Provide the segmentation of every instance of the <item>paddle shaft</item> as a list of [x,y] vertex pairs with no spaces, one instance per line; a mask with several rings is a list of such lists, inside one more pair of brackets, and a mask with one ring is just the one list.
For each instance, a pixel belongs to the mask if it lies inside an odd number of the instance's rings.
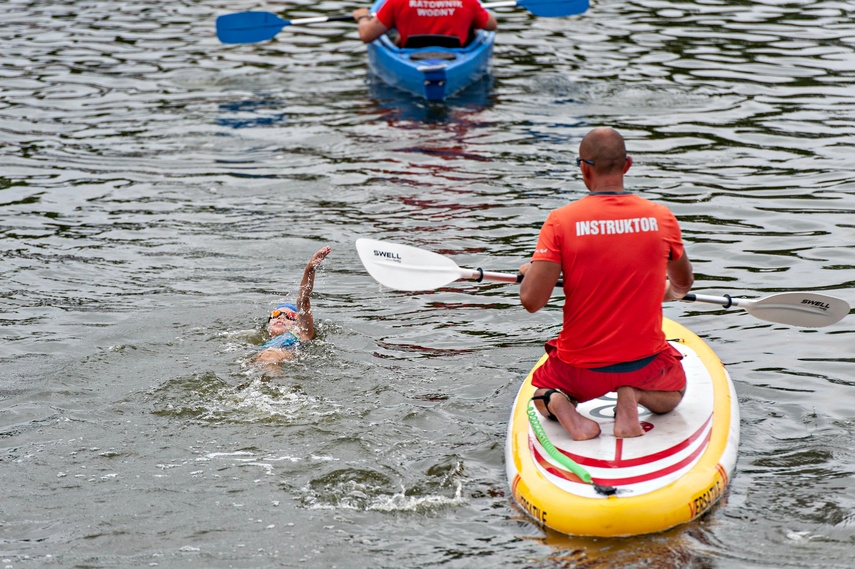
[[331,21],[344,21],[353,20],[353,15],[340,15],[338,16],[328,16],[310,17],[288,20],[289,25],[303,25],[319,23],[323,23]]
[[[840,299],[808,292],[809,293],[782,293],[759,299],[744,299],[734,298],[729,295],[717,296],[693,293],[686,294],[680,301],[719,305],[726,309],[734,307],[743,309],[753,316],[764,320],[783,324],[806,327],[821,327],[836,323],[850,311],[849,305]],[[489,280],[510,283],[521,283],[524,275],[486,272],[479,268],[475,270],[461,268],[460,279],[478,281]],[[556,284],[556,288],[563,288],[563,281],[559,279]]]
[[515,0],[505,0],[501,1],[481,4],[483,8],[488,9],[508,7],[516,7],[519,3]]
[[[353,21],[352,15],[320,16],[286,20],[271,12],[257,11],[248,11],[218,16],[216,22],[217,38],[222,42],[228,44],[254,43],[273,39],[285,26],[315,24],[333,21]],[[527,9],[534,15],[548,17],[557,17],[581,13],[588,9],[588,0],[503,0],[498,2],[483,4],[485,8],[513,7],[520,6]]]
[[689,293],[682,298],[681,301],[692,302],[697,302],[722,305],[724,308],[749,306],[757,302],[755,299],[738,299],[734,298],[729,295],[720,296],[716,296],[692,293]]
[[[340,15],[338,16],[329,16],[309,17],[296,19],[286,20],[289,23],[286,25],[304,25],[334,21],[344,21],[353,20],[353,15]],[[488,9],[510,7],[516,7],[519,3],[515,0],[505,0],[482,4],[483,8]]]
[[[452,260],[440,254],[410,246],[364,238],[356,240],[357,253],[371,276],[380,283],[395,289],[411,291],[434,290],[460,280],[467,280],[481,282],[485,280],[519,284],[523,279],[521,274],[487,272],[480,268],[476,269],[461,268]],[[719,297],[693,293],[686,294],[681,300],[685,302],[697,302],[720,305],[725,308],[738,307],[760,319],[772,322],[803,327],[821,327],[836,323],[852,310],[846,301],[823,294],[811,292],[785,292],[775,294],[759,299],[736,299],[728,295]],[[564,287],[560,279],[555,287]]]
[[[353,19],[352,15],[343,15],[342,16],[322,17],[297,19],[289,20],[291,25],[309,24],[316,23],[322,23],[328,21],[344,21]],[[484,9],[489,9],[509,7],[517,7],[520,3],[516,0],[502,0],[494,2],[485,3],[481,4]]]
[[520,283],[524,275],[518,274],[501,273],[484,271],[480,268],[474,269],[466,269],[460,268],[461,274],[460,279],[465,280],[473,280],[479,282],[486,280],[490,281],[510,283]]

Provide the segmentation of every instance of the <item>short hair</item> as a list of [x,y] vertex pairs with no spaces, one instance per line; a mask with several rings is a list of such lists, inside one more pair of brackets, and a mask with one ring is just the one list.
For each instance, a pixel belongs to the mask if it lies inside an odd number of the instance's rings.
[[622,171],[626,162],[627,153],[624,138],[615,129],[608,127],[600,127],[592,130],[584,137],[580,145],[579,154],[581,158],[593,162],[595,171],[602,173],[611,173],[618,170]]

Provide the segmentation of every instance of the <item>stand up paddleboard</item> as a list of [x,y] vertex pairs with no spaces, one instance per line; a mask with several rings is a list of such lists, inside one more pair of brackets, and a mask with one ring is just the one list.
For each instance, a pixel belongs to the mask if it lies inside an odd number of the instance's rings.
[[[739,413],[737,400],[731,379],[717,356],[696,334],[666,318],[662,326],[669,341],[684,354],[683,364],[687,377],[685,398],[674,411],[660,416],[640,408],[640,419],[646,432],[642,437],[620,439],[613,435],[615,393],[581,404],[577,410],[601,424],[601,436],[589,441],[573,441],[560,425],[532,410],[547,436],[546,446],[539,441],[528,415],[529,403],[534,392],[530,373],[520,390],[513,407],[506,445],[506,467],[513,495],[518,505],[540,524],[569,535],[586,536],[626,536],[660,532],[698,517],[711,508],[725,492],[736,463],[739,438]],[[550,455],[550,441],[560,454],[582,467],[583,478],[569,468],[565,459],[557,460]],[[590,474],[591,482],[583,480],[585,471]],[[545,356],[535,366],[534,370],[545,361]]]

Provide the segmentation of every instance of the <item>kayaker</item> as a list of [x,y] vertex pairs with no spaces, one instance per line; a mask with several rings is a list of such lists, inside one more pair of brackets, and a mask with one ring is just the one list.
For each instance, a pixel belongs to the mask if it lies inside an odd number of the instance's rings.
[[270,338],[259,347],[260,351],[255,358],[256,362],[264,364],[278,364],[293,359],[295,351],[301,343],[315,338],[315,329],[310,300],[313,289],[316,270],[331,251],[331,247],[327,246],[317,251],[306,265],[298,292],[296,304],[283,303],[279,305],[269,314],[266,326],[266,331]]
[[461,47],[467,44],[473,30],[482,29],[492,32],[498,28],[495,16],[482,7],[478,0],[386,0],[376,14],[372,15],[368,8],[360,8],[353,11],[353,17],[357,21],[359,37],[364,43],[370,43],[390,30],[396,29],[399,36],[395,41],[396,45],[407,47],[410,36],[419,35],[435,35],[452,36],[458,38]]
[[645,434],[638,415],[638,404],[655,413],[667,413],[680,404],[687,380],[680,362],[681,354],[669,345],[662,330],[662,301],[679,300],[689,291],[694,280],[691,262],[684,250],[679,224],[670,209],[624,190],[624,175],[632,165],[623,137],[613,128],[598,128],[589,132],[580,144],[577,162],[589,195],[551,212],[542,227],[532,259],[519,270],[525,275],[519,292],[522,305],[532,314],[547,304],[559,278],[563,276],[564,303],[562,329],[557,338],[546,342],[547,360],[534,374],[535,404],[542,414],[558,420],[574,440],[592,439],[600,434],[599,424],[577,412],[574,404],[617,391],[614,432],[616,437],[633,437]]

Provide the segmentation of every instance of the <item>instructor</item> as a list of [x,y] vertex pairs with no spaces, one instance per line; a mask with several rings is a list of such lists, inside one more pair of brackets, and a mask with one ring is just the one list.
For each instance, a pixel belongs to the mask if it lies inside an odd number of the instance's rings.
[[541,413],[560,422],[574,440],[592,439],[600,434],[599,423],[578,413],[575,404],[591,400],[613,391],[617,392],[614,433],[618,437],[633,437],[645,434],[638,417],[638,404],[655,413],[668,413],[680,403],[687,383],[679,352],[667,343],[662,327],[662,301],[679,300],[689,291],[694,280],[691,264],[684,250],[679,223],[668,209],[624,190],[624,175],[633,164],[621,135],[612,128],[598,128],[589,132],[580,143],[578,162],[589,195],[551,212],[542,226],[532,261],[519,269],[525,275],[519,292],[522,305],[530,312],[535,312],[547,304],[559,278],[563,275],[563,326],[557,338],[546,342],[547,361],[534,372],[532,383],[536,387],[535,404]]

